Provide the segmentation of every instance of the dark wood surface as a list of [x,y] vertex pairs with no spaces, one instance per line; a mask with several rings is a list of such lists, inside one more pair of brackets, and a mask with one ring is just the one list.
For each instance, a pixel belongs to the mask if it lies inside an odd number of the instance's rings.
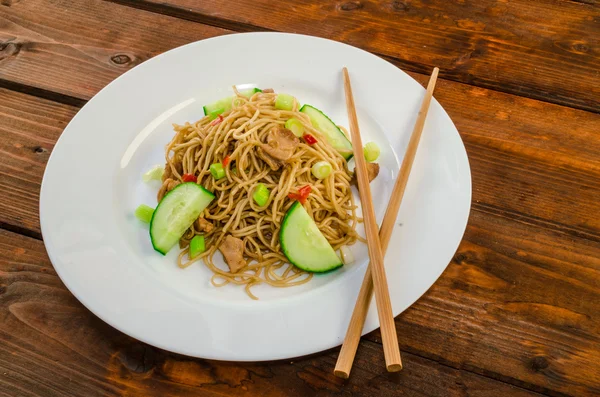
[[[0,396],[184,395],[352,395],[465,396],[600,395],[600,6],[594,1],[397,1],[293,2],[139,1],[135,2],[6,0],[0,1],[0,88],[0,234]],[[86,101],[118,75],[149,58],[176,46],[217,35],[256,30],[276,30],[323,36],[346,42],[386,57],[424,84],[433,64],[443,68],[435,95],[453,119],[467,148],[473,179],[473,209],[462,244],[444,274],[420,300],[396,319],[405,368],[400,374],[385,373],[378,330],[363,338],[350,381],[343,381],[331,375],[338,349],[290,361],[243,364],[194,359],[165,352],[132,339],[106,325],[83,307],[60,282],[45,253],[38,220],[39,190],[46,162],[63,128]]]
[[159,350],[128,337],[108,326],[84,308],[65,288],[53,269],[41,241],[9,232],[0,230],[0,271],[2,275],[0,318],[0,334],[3,342],[0,346],[0,394],[56,396],[74,395],[87,396],[104,395],[115,396],[146,395],[161,396],[201,394],[211,396],[235,395],[290,396],[325,395],[339,393],[361,396],[384,396],[402,394],[424,396],[462,396],[466,395],[492,396],[499,391],[505,395],[527,397],[539,394],[467,371],[456,369],[429,359],[405,352],[403,357],[406,369],[400,373],[389,375],[380,369],[385,366],[379,343],[363,341],[349,381],[337,378],[331,373],[337,356],[337,349],[307,358],[269,363],[240,364],[193,359]]
[[306,0],[278,2],[274,8],[272,0],[203,0],[159,0],[137,1],[117,0],[121,3],[237,30],[270,30],[309,34],[345,42],[395,60],[403,69],[427,73],[435,66],[440,67],[442,77],[484,87],[594,111],[600,111],[600,9],[597,5],[582,1],[548,0],[462,0],[458,1],[436,0],[352,0],[332,1]]

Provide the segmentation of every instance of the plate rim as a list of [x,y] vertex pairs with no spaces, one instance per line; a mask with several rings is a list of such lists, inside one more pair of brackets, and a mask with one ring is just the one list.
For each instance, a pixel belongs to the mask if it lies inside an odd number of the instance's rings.
[[[236,33],[217,36],[185,44],[155,56],[123,73],[109,83],[94,95],[76,114],[65,127],[56,142],[46,165],[40,189],[40,196],[39,205],[41,233],[47,253],[53,266],[60,278],[71,294],[98,318],[125,334],[143,342],[159,348],[187,356],[218,360],[250,361],[251,362],[283,359],[297,357],[322,351],[339,345],[340,344],[320,346],[300,354],[290,355],[285,354],[281,355],[273,354],[268,357],[252,357],[248,358],[240,357],[224,357],[220,355],[202,355],[192,354],[184,349],[179,349],[143,335],[133,334],[128,330],[103,315],[71,286],[69,278],[64,272],[66,268],[55,265],[60,261],[56,256],[55,247],[50,247],[48,224],[44,219],[44,203],[48,194],[48,181],[47,176],[53,166],[54,162],[60,161],[55,154],[57,149],[67,138],[65,133],[84,114],[83,110],[89,105],[93,105],[95,99],[102,93],[109,90],[143,65],[165,57],[176,51],[180,51],[187,47],[191,47],[203,42],[247,36],[290,36],[330,42],[337,46],[349,47],[353,50],[368,54],[390,65],[420,86],[410,75],[381,57],[359,48],[343,43],[328,39],[313,36],[289,33],[267,32],[253,32],[249,33]],[[433,98],[432,104],[437,103],[448,118],[449,122],[456,131],[459,138],[467,165],[466,169],[468,184],[468,206],[464,220],[460,226],[460,237],[446,266],[441,267],[426,289],[408,303],[403,305],[398,312],[394,312],[395,318],[411,306],[429,290],[447,268],[452,257],[461,243],[469,221],[472,204],[472,177],[469,158],[458,130],[443,107]],[[371,332],[378,327],[378,324],[373,327],[366,326],[361,335]],[[357,271],[361,280],[365,270]]]

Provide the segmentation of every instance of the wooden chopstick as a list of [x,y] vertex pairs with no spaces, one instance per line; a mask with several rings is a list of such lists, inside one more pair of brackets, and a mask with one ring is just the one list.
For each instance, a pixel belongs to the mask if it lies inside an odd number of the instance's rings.
[[392,309],[384,266],[383,258],[373,204],[362,144],[348,70],[344,66],[343,71],[347,111],[348,113],[356,167],[355,172],[357,177],[359,192],[362,208],[372,276],[380,325],[387,371],[399,371],[402,367],[400,354]]
[[[384,254],[387,250],[399,209],[416,154],[439,71],[436,66],[431,75],[423,101],[402,163],[398,177],[395,183],[379,234],[382,250]],[[347,331],[334,371],[335,375],[342,378],[348,378],[351,370],[372,296],[373,292],[373,277],[370,263],[365,275]]]

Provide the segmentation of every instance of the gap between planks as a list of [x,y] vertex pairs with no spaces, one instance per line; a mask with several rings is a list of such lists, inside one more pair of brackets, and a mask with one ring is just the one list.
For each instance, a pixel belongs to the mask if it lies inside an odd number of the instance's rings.
[[63,104],[73,106],[79,108],[83,107],[88,102],[87,100],[56,92],[47,90],[40,88],[0,78],[0,88],[4,88],[13,91],[18,92]]
[[[402,346],[403,351],[408,354],[437,364],[444,367],[481,377],[525,391],[539,394],[541,396],[545,396],[568,397],[568,395],[522,381],[480,368],[470,365],[465,366],[444,360],[440,357],[433,356],[411,348],[407,346]],[[298,361],[311,358],[321,356],[325,358],[328,354],[340,348],[336,347],[324,351],[304,356],[291,359],[293,361]],[[358,349],[360,350],[363,344],[381,345],[379,338],[374,339],[367,339],[361,336],[361,343]],[[0,237],[4,233],[11,233],[17,235],[21,234],[5,229],[0,223]],[[36,240],[43,244],[40,240],[33,237],[20,235],[23,238]],[[336,355],[331,357],[331,363],[332,369],[335,364]],[[290,361],[290,359],[280,361]],[[371,334],[378,331],[374,330]],[[44,252],[45,254],[45,247],[43,247]],[[53,276],[58,277],[55,273]],[[48,263],[51,264],[48,258]]]
[[[226,18],[198,13],[164,3],[159,4],[147,2],[143,0],[102,0],[136,9],[185,20],[215,27],[230,30],[234,33],[255,32],[281,32],[281,31],[263,27],[253,24],[234,21]],[[559,100],[553,100],[547,96],[535,95],[535,90],[524,94],[522,90],[516,89],[504,89],[502,84],[487,83],[469,75],[468,79],[459,79],[456,75],[440,70],[440,79],[456,82],[467,85],[531,99],[543,102],[585,111],[596,114],[600,114],[600,109],[579,105],[567,105]],[[433,66],[395,58],[375,52],[369,51],[373,54],[401,68],[403,70],[428,75]],[[584,0],[565,0],[581,4],[592,5]]]
[[[571,227],[558,222],[554,222],[534,216],[500,208],[493,205],[473,201],[471,205],[471,211],[476,211],[480,213],[510,220],[516,222],[574,237],[581,238],[589,241],[600,242],[600,235],[576,228]],[[0,230],[4,230],[28,237],[38,240],[43,240],[41,232],[33,229],[30,229],[0,221]]]

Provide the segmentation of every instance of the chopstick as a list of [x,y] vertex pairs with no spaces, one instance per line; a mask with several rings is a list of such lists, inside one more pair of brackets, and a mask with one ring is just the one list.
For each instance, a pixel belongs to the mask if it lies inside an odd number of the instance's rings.
[[371,269],[378,313],[387,370],[392,372],[399,371],[402,366],[395,325],[384,266],[384,259],[380,243],[368,176],[366,166],[355,107],[348,70],[344,66],[343,70],[347,112],[349,117],[350,129],[353,145],[354,156],[356,164],[356,173],[363,215]]
[[[396,181],[390,199],[379,234],[382,250],[385,255],[397,216],[416,154],[439,71],[436,66],[432,72],[422,104]],[[342,378],[348,378],[350,373],[372,296],[373,288],[372,262],[367,269],[346,334],[334,371],[335,375]]]

